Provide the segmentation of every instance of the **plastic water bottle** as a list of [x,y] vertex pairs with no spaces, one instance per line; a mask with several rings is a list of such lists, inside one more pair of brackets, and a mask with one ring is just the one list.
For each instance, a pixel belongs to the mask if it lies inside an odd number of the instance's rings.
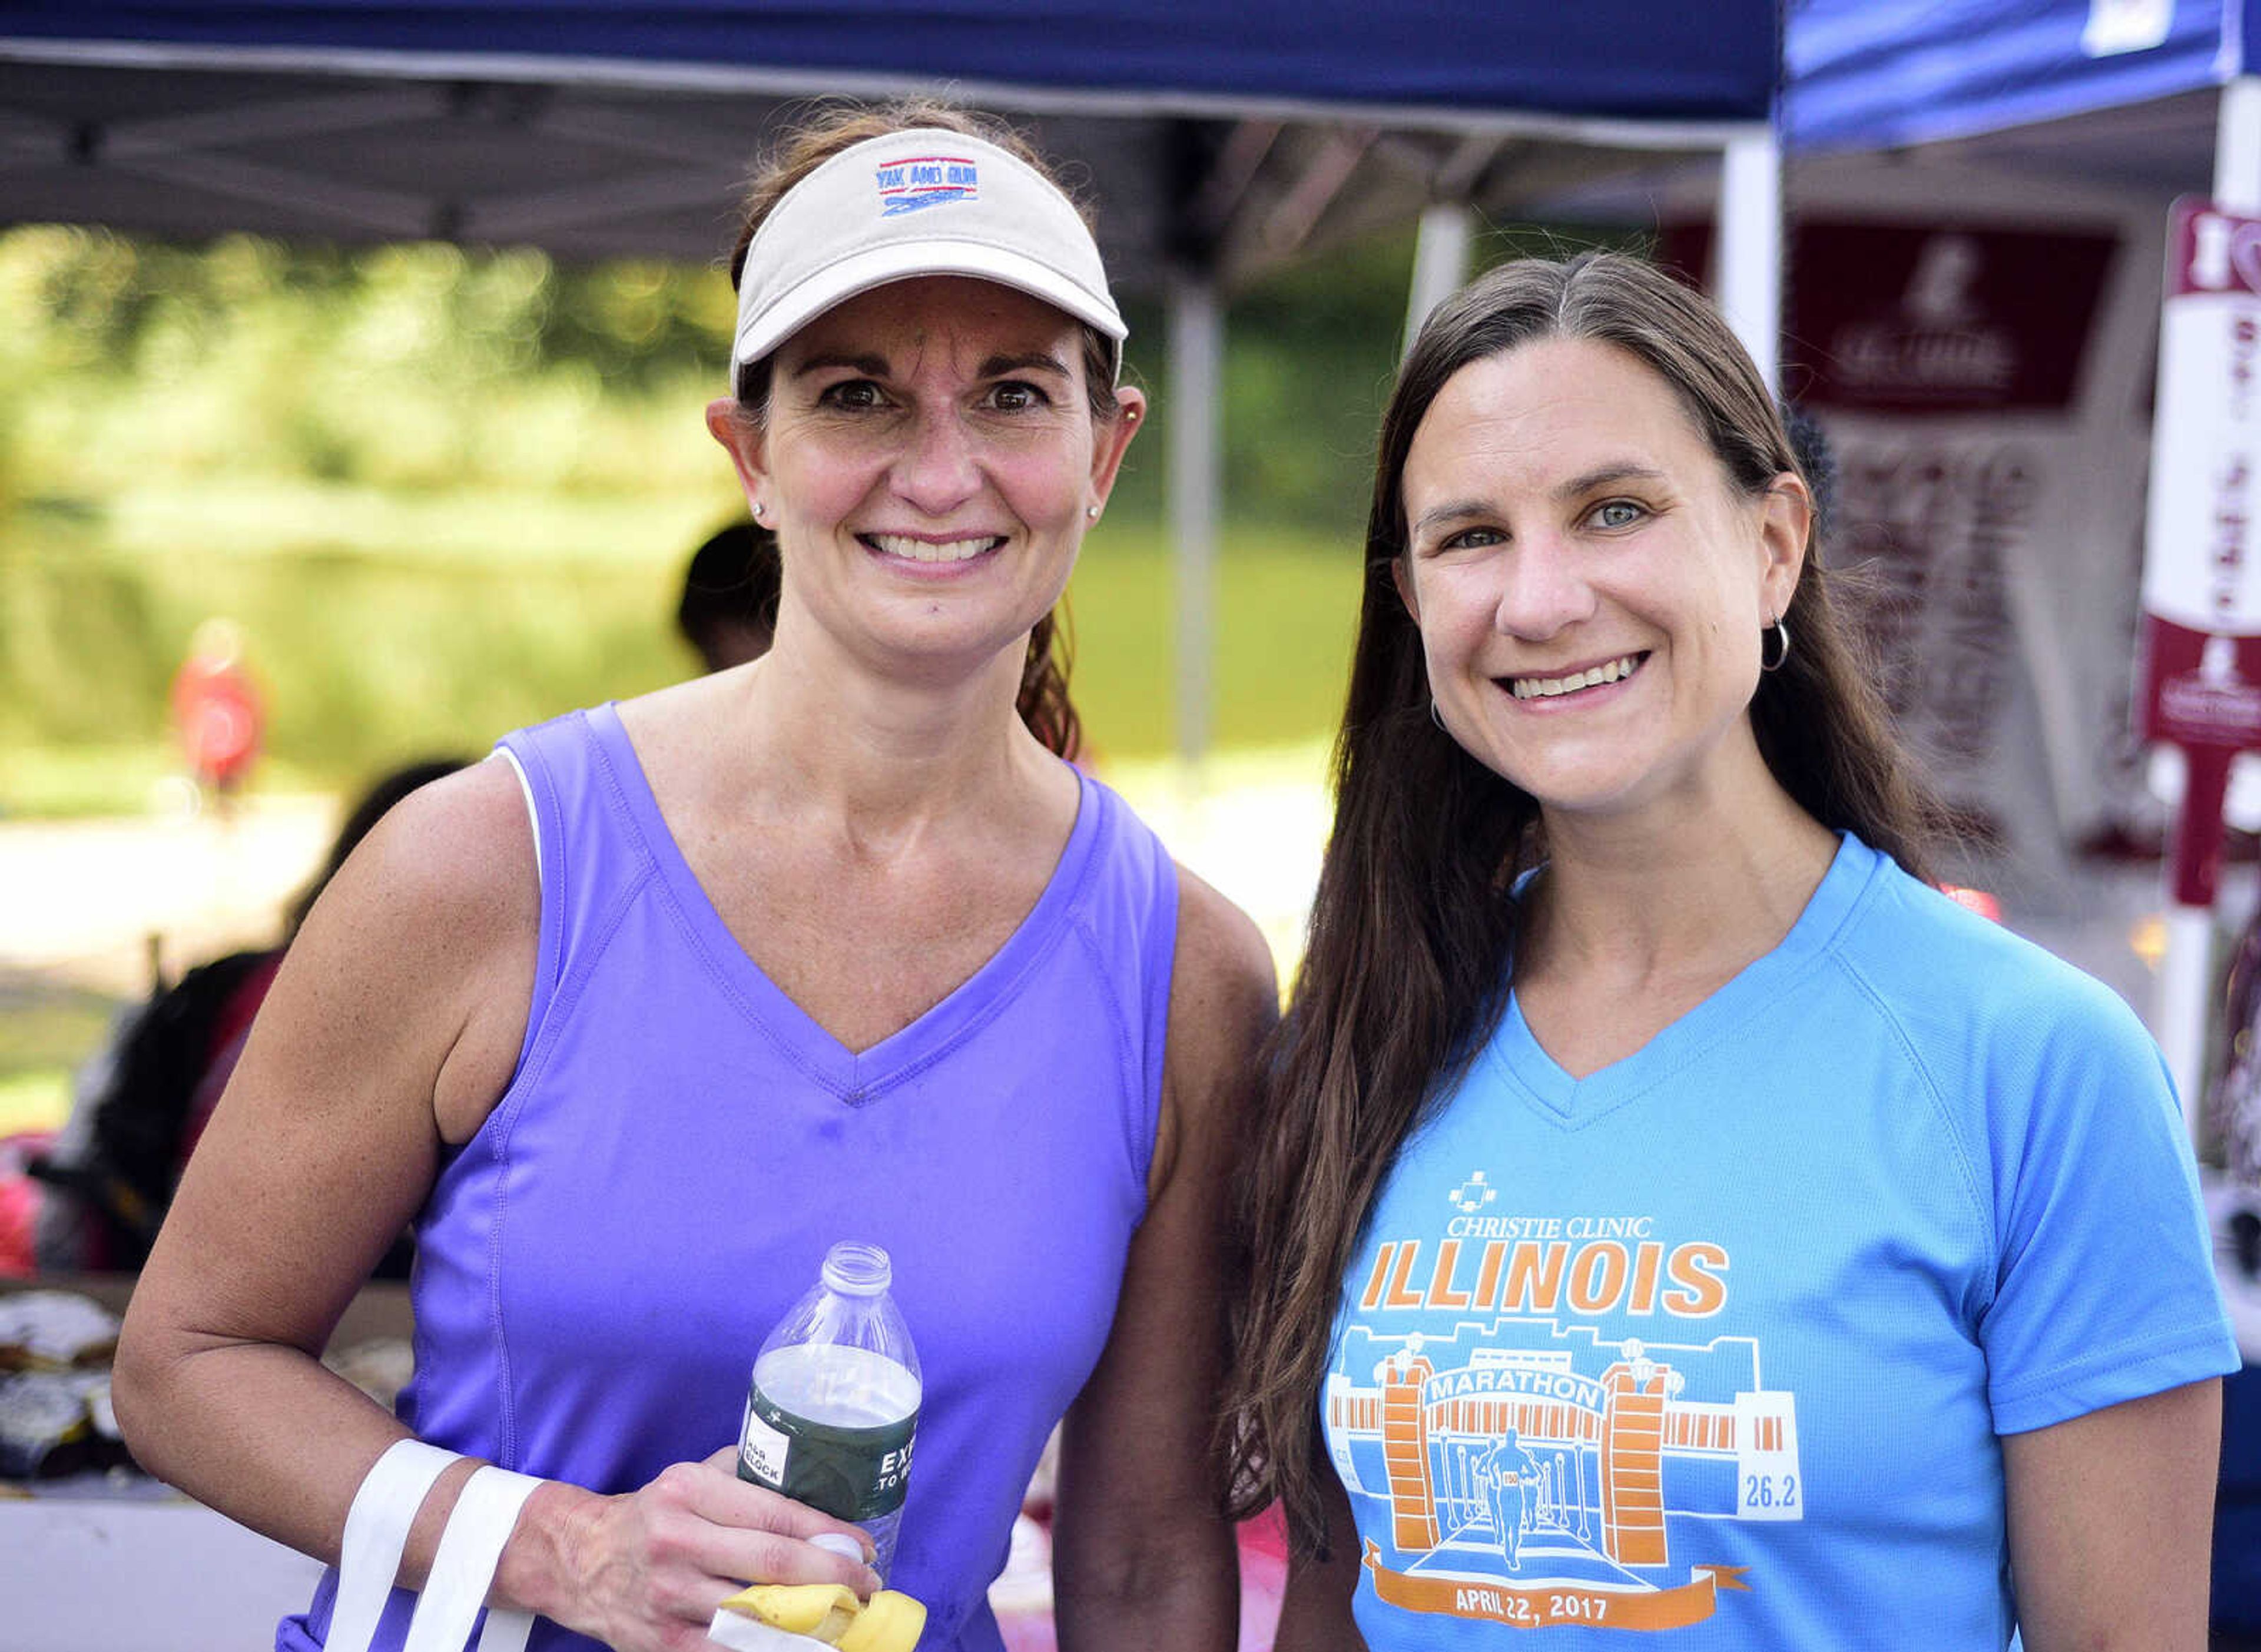
[[875,1567],[884,1580],[890,1569],[908,1482],[922,1390],[919,1363],[907,1326],[889,1292],[892,1275],[889,1256],[877,1246],[843,1241],[829,1248],[817,1284],[787,1313],[762,1345],[753,1366],[739,1449],[738,1476],[865,1528],[876,1543]]

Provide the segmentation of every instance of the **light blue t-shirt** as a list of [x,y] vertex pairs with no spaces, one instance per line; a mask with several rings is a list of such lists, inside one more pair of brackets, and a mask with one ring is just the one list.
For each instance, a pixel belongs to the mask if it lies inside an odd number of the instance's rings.
[[1999,1438],[2236,1368],[2178,1112],[2156,1045],[2108,989],[1941,896],[1850,837],[1786,940],[1631,1057],[1575,1081],[1539,1047],[1513,1002],[1464,1080],[1399,1155],[1345,1284],[1321,1414],[1361,1538],[1356,1620],[1375,1650],[1507,1645],[1510,1626],[1555,1627],[1547,1644],[1582,1651],[2001,1648],[2014,1629]]

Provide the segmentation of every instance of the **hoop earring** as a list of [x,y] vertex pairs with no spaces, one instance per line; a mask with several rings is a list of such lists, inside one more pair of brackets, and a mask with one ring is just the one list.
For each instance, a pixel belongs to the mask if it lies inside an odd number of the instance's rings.
[[[1784,621],[1777,616],[1762,633],[1761,670],[1769,673],[1779,671],[1790,657],[1791,650],[1791,636]],[[1771,660],[1767,657],[1767,643],[1770,636],[1778,644]]]
[[1429,701],[1429,713],[1432,722],[1439,731],[1450,736],[1450,732],[1443,722],[1435,698],[1432,696]]

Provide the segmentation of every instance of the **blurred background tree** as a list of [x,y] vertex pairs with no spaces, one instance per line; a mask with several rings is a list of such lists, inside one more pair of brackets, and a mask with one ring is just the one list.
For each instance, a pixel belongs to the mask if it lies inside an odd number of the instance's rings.
[[[473,254],[443,243],[326,250],[237,236],[186,248],[75,227],[27,226],[0,233],[0,810],[20,815],[137,808],[170,766],[163,688],[198,620],[222,613],[240,622],[272,709],[262,785],[334,789],[418,750],[482,747],[500,731],[579,704],[650,689],[691,669],[668,624],[683,559],[712,527],[743,507],[700,411],[721,382],[734,302],[720,270],[646,262],[568,269],[530,249]],[[1225,370],[1227,518],[1222,558],[1215,729],[1223,747],[1321,739],[1338,714],[1356,596],[1371,440],[1399,345],[1411,246],[1391,237],[1284,275],[1233,303]],[[1143,441],[1072,587],[1079,701],[1109,758],[1160,756],[1169,748],[1172,582],[1163,519],[1163,436]],[[1132,303],[1130,369],[1169,417],[1159,311]]]

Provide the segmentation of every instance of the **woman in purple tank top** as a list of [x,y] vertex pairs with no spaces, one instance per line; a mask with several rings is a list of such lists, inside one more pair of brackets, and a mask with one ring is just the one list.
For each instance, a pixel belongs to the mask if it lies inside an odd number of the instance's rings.
[[[117,1367],[117,1409],[137,1455],[159,1474],[251,1526],[335,1564],[364,1477],[408,1434],[456,1454],[415,1512],[373,1644],[397,1648],[452,1512],[483,1462],[534,1480],[501,1548],[487,1604],[534,1615],[534,1647],[695,1648],[719,1601],[750,1582],[877,1584],[870,1567],[808,1541],[855,1528],[737,1479],[731,1462],[751,1354],[840,1238],[881,1243],[924,1366],[921,1433],[891,1584],[927,1602],[925,1648],[994,1652],[1001,1641],[984,1600],[1037,1452],[1065,1415],[1054,1556],[1064,1643],[1229,1648],[1238,1623],[1235,1554],[1202,1465],[1220,1356],[1217,1238],[1232,1115],[1276,1003],[1268,954],[1247,919],[1172,863],[1118,799],[1064,762],[1077,738],[1050,617],[1146,405],[1117,378],[1123,329],[1087,226],[1036,157],[1001,124],[938,104],[829,113],[800,128],[756,178],[733,269],[740,296],[730,391],[706,412],[783,564],[774,646],[761,660],[509,736],[498,759],[427,789],[389,815],[334,880],[291,950],[137,1290]],[[396,1419],[312,1357],[390,1238],[415,1222],[417,1368]],[[319,1648],[348,1614],[331,1576],[277,1647]]]

